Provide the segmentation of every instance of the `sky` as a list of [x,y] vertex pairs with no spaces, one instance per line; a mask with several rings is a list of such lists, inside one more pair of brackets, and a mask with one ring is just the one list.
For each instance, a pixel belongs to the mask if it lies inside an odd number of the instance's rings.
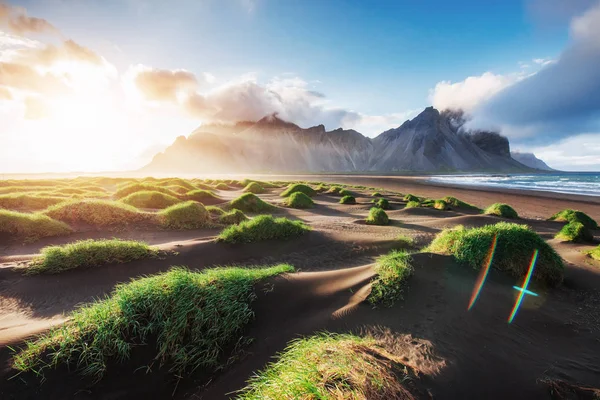
[[600,0],[413,1],[307,0],[70,0],[0,1],[0,173],[31,172],[116,171],[140,168],[181,134],[186,136],[203,123],[258,119],[272,112],[303,127],[324,124],[327,129],[351,128],[371,137],[398,126],[431,104],[441,110],[462,108],[470,117],[469,128],[496,130],[510,138],[512,150],[533,152],[554,168],[569,170],[600,170],[600,51]]

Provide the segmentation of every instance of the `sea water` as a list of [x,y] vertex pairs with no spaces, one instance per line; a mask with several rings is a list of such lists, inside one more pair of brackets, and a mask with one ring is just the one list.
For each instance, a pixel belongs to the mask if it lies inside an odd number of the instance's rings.
[[430,181],[435,182],[462,185],[486,187],[507,188],[529,190],[546,191],[560,193],[594,196],[600,196],[600,172],[556,172],[558,173],[530,174],[508,174],[504,175],[494,174],[446,175],[433,176],[429,177]]

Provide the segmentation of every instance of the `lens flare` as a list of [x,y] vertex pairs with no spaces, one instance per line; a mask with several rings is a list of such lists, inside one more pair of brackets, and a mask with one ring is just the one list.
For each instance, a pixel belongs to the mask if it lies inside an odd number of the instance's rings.
[[536,249],[533,254],[527,274],[523,282],[522,287],[516,287],[520,292],[508,320],[509,325],[513,321],[525,295],[529,292],[527,289],[537,260],[538,254],[538,250]]
[[468,307],[468,311],[472,308],[476,301],[479,295],[487,277],[490,268],[492,263],[496,248],[497,240],[496,234],[494,235],[486,260],[484,267],[481,270],[473,290],[470,301]]

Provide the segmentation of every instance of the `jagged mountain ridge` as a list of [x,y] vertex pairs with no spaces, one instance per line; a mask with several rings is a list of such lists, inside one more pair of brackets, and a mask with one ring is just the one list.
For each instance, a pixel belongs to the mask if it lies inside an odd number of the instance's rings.
[[225,173],[248,172],[330,172],[471,171],[498,171],[509,172],[528,171],[532,169],[511,158],[508,140],[494,132],[464,132],[461,127],[464,122],[461,116],[451,112],[440,112],[432,107],[428,107],[414,119],[407,121],[397,128],[389,130],[371,139],[354,130],[337,129],[327,132],[323,124],[305,129],[272,115],[255,122],[240,122],[234,125],[204,125],[192,133],[188,138],[181,136],[163,152],[156,155],[143,170],[166,173]]

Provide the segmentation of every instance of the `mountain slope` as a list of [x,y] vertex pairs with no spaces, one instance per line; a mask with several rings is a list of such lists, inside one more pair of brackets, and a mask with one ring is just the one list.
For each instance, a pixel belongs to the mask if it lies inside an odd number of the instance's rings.
[[532,168],[545,171],[554,171],[556,170],[550,167],[542,160],[538,158],[532,153],[511,152],[511,156],[512,158],[529,167]]
[[241,122],[234,125],[208,125],[200,127],[187,138],[181,136],[163,152],[158,154],[143,170],[150,172],[177,173],[292,172],[358,172],[362,171],[381,172],[408,171],[525,171],[529,168],[510,157],[510,148],[506,138],[492,132],[462,132],[461,127],[464,122],[461,116],[446,112],[442,113],[429,106],[413,120],[407,121],[398,128],[389,130],[372,139],[366,137],[356,131],[339,129],[328,131],[321,125],[305,129],[272,115],[255,122]]

